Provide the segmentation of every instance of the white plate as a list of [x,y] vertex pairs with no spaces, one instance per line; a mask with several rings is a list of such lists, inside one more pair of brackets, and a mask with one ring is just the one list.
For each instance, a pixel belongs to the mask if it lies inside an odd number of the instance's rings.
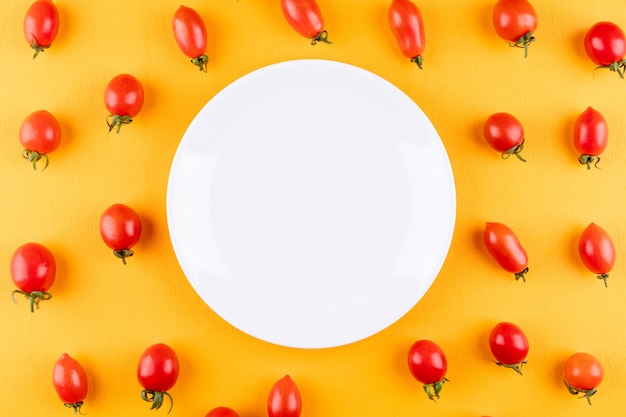
[[455,186],[449,160],[437,132],[419,107],[403,92],[385,80],[365,70],[347,64],[322,60],[297,60],[271,65],[243,76],[214,96],[193,120],[180,143],[171,168],[167,193],[167,216],[173,247],[184,274],[200,297],[222,318],[245,333],[268,342],[291,347],[318,348],[344,345],[371,336],[398,320],[418,302],[437,276],[449,249],[455,222]]

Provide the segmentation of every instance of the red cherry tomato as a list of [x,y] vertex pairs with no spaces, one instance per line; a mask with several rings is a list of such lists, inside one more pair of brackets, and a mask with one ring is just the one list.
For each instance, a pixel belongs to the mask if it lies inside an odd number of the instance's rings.
[[529,349],[529,343],[524,333],[519,327],[512,323],[502,322],[496,325],[490,333],[489,342],[490,349],[497,361],[497,365],[513,369],[520,375],[522,375],[521,369],[522,365],[527,363],[526,359]]
[[52,296],[48,291],[52,286],[54,282],[56,274],[56,261],[51,251],[43,245],[36,243],[26,243],[18,248],[12,256],[10,264],[10,271],[13,282],[18,289],[13,291],[12,295],[12,299],[16,293],[21,294],[30,300],[30,309],[32,313],[35,307],[38,307],[39,302],[50,299]]
[[584,265],[593,273],[598,274],[597,279],[603,279],[606,287],[609,274],[615,263],[616,251],[612,239],[606,231],[594,223],[590,223],[582,233],[579,240],[579,251],[580,257]]
[[105,106],[110,113],[107,119],[107,124],[109,128],[109,132],[115,128],[118,134],[122,125],[131,123],[133,119],[141,110],[144,100],[144,90],[142,84],[134,76],[127,74],[120,74],[112,79],[105,88],[104,100]]
[[139,217],[133,209],[123,204],[118,203],[111,206],[104,211],[100,220],[100,233],[103,240],[108,247],[112,249],[115,256],[121,259],[126,265],[126,258],[132,256],[135,252],[130,249],[135,246],[139,240],[141,235],[141,222]]
[[37,169],[37,164],[42,158],[45,162],[43,169],[47,167],[49,162],[47,154],[52,152],[59,147],[61,139],[61,128],[59,122],[52,114],[45,110],[40,110],[32,113],[22,122],[19,134],[20,143],[24,148],[22,152],[22,156],[33,165],[33,169]]
[[171,389],[177,381],[179,373],[179,360],[174,350],[166,344],[159,343],[148,347],[141,356],[139,362],[137,370],[137,377],[139,382],[143,388],[141,395],[143,401],[152,402],[151,409],[158,409],[162,406],[166,395],[170,400],[171,405],[168,414],[173,406],[173,400],[171,396],[167,391]]
[[393,0],[388,11],[388,20],[391,30],[395,37],[401,52],[413,62],[421,69],[423,60],[422,56],[425,46],[425,34],[422,16],[416,5],[409,0]]
[[207,41],[207,33],[205,23],[201,17],[194,9],[181,5],[174,15],[172,25],[175,41],[183,53],[190,58],[192,63],[200,68],[200,70],[206,72],[207,70],[208,56],[206,55]]
[[88,388],[88,382],[86,373],[80,363],[71,357],[65,352],[56,362],[53,369],[53,385],[59,397],[66,407],[74,409],[74,412],[80,412],[87,394]]
[[603,380],[604,372],[603,368],[599,360],[589,353],[580,352],[572,355],[566,360],[564,367],[564,382],[569,392],[573,395],[583,394],[581,398],[586,398],[589,404],[591,404],[590,398],[597,392],[597,388]]
[[218,407],[213,409],[204,417],[239,417],[239,414],[234,410],[228,407]]
[[282,378],[274,383],[270,391],[268,398],[267,405],[268,417],[300,417],[302,406],[302,401],[300,391],[295,383],[289,375],[286,375]]
[[586,34],[584,40],[584,44],[585,50],[589,58],[600,68],[606,68],[618,73],[621,78],[624,78],[624,69],[626,65],[626,61],[624,58],[626,54],[626,38],[621,28],[615,24],[610,22],[600,22],[593,25]]
[[580,155],[578,159],[581,164],[586,165],[590,170],[590,164],[595,162],[596,167],[600,160],[600,156],[606,148],[608,140],[608,125],[603,115],[591,107],[589,107],[577,118],[574,129],[574,144],[576,149]]
[[36,0],[28,9],[24,18],[23,29],[26,40],[34,51],[33,60],[41,52],[50,47],[57,35],[59,26],[59,14],[57,9],[51,0]]
[[525,275],[528,271],[528,259],[527,254],[514,232],[507,226],[501,223],[491,222],[487,222],[484,234],[484,242],[490,254],[502,268],[511,273],[515,273],[515,280],[521,279],[525,282]]
[[289,25],[297,32],[301,35],[311,40],[311,44],[314,45],[318,42],[322,42],[331,44],[332,42],[328,40],[328,34],[324,27],[324,20],[320,8],[315,0],[281,0],[281,5],[282,11]]
[[411,373],[414,378],[423,384],[423,387],[429,399],[433,400],[438,399],[444,383],[448,381],[445,377],[447,370],[447,359],[440,347],[430,340],[419,340],[410,347],[408,354],[408,366]]
[[523,149],[525,140],[523,127],[519,120],[509,113],[501,112],[493,114],[487,118],[483,128],[484,137],[491,148],[501,153],[502,158],[506,159],[514,154],[520,161],[527,162],[520,154]]
[[509,42],[509,46],[524,48],[526,57],[528,53],[528,46],[535,41],[534,33],[538,24],[538,18],[534,8],[527,0],[499,0],[494,7],[493,12],[493,23],[495,30],[499,37]]

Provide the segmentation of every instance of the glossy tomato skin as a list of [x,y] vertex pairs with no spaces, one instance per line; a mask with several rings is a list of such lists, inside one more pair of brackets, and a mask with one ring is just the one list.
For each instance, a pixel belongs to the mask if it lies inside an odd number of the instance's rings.
[[525,136],[524,129],[520,121],[511,114],[504,112],[499,112],[489,116],[485,122],[483,128],[483,134],[489,146],[500,153],[504,159],[514,155],[520,160],[525,162],[525,159],[521,157],[520,153],[523,149],[525,140]]
[[489,341],[490,350],[496,359],[498,365],[510,368],[514,370],[520,375],[522,375],[521,366],[526,363],[526,359],[529,349],[528,339],[524,333],[517,325],[507,322],[500,322],[492,330],[490,334]]
[[12,281],[18,289],[12,292],[21,294],[30,299],[30,309],[32,313],[40,301],[47,300],[52,297],[48,291],[52,286],[55,280],[56,274],[56,261],[54,256],[48,248],[40,244],[31,242],[20,246],[14,253],[11,259],[10,266],[10,270]]
[[584,39],[584,44],[585,50],[589,58],[596,64],[600,66],[610,66],[623,60],[626,54],[626,38],[622,29],[617,25],[611,22],[598,22],[591,27],[587,32]]
[[107,123],[109,127],[109,132],[114,129],[119,133],[121,126],[125,124],[129,124],[133,121],[132,118],[139,114],[143,106],[144,98],[144,90],[140,80],[129,74],[120,74],[112,79],[107,85],[105,89],[104,98],[105,107],[110,113]]
[[425,33],[422,15],[416,5],[409,0],[393,0],[388,10],[388,22],[392,32],[402,53],[418,66],[421,70],[423,60],[422,55],[425,48]]
[[498,36],[509,42],[511,46],[522,47],[525,49],[525,56],[527,56],[529,44],[535,40],[533,34],[536,30],[538,23],[538,18],[535,10],[531,3],[526,0],[499,0],[494,7],[492,16],[493,20],[493,25]]
[[600,155],[605,151],[608,141],[608,126],[606,121],[602,114],[589,106],[576,120],[574,130],[574,145],[577,151],[580,155],[578,159],[581,164],[586,165],[590,170],[590,164],[595,162],[596,168],[600,159]]
[[270,391],[268,398],[267,405],[268,417],[300,417],[302,406],[302,400],[300,392],[297,386],[293,380],[289,375],[285,375],[284,377],[275,382]]
[[86,372],[79,362],[65,352],[56,362],[53,369],[53,385],[60,399],[66,406],[74,409],[75,413],[80,412],[88,391],[88,382]]
[[192,63],[200,68],[201,70],[206,72],[206,66],[208,59],[206,54],[207,44],[207,35],[206,26],[202,18],[194,9],[181,5],[175,13],[172,22],[172,27],[175,40],[178,46],[183,53],[190,58]]
[[513,230],[501,223],[493,222],[487,222],[484,232],[484,242],[490,254],[502,268],[511,273],[515,274],[516,281],[521,278],[525,282],[525,275],[528,271],[528,257],[526,252]]
[[179,374],[180,365],[178,357],[175,351],[168,345],[161,343],[157,343],[147,348],[141,356],[138,364],[137,373],[137,377],[140,384],[144,389],[142,392],[142,399],[153,403],[151,409],[157,409],[161,407],[166,396],[170,399],[171,403],[170,412],[173,405],[172,399],[168,391],[176,384]]
[[590,405],[591,403],[590,398],[597,392],[597,388],[603,380],[604,372],[602,365],[596,357],[586,352],[579,352],[570,356],[566,361],[564,365],[564,382],[569,392],[574,395],[583,394],[582,398],[586,398]]
[[23,24],[23,29],[26,40],[31,47],[35,52],[33,58],[35,58],[38,54],[51,46],[57,35],[59,27],[59,15],[58,10],[51,0],[36,0],[29,8],[26,13]]
[[417,340],[410,348],[408,354],[408,367],[413,377],[424,385],[424,389],[429,399],[434,400],[439,397],[439,394],[443,387],[443,384],[448,380],[445,378],[448,366],[446,356],[440,347],[432,341],[428,340]]
[[594,223],[591,223],[585,228],[580,237],[579,242],[579,255],[584,265],[593,273],[598,274],[597,279],[603,279],[606,287],[609,273],[614,267],[616,255],[615,247],[609,234],[602,228]]
[[126,258],[131,256],[135,253],[131,250],[138,242],[141,235],[141,220],[137,213],[130,207],[123,204],[117,203],[107,208],[101,216],[100,223],[100,235],[106,245],[114,251],[114,255],[122,260],[125,265]]
[[239,417],[239,415],[236,411],[231,408],[221,406],[223,407],[218,407],[211,410],[205,417]]
[[281,0],[281,8],[284,16],[289,25],[299,34],[311,40],[311,44],[314,45],[318,42],[330,43],[327,32],[324,28],[324,20],[320,8],[315,0]]
[[61,128],[57,119],[49,112],[45,110],[39,110],[32,113],[25,118],[21,125],[19,133],[19,139],[21,144],[24,148],[22,155],[25,159],[33,165],[33,169],[37,169],[37,162],[43,158],[45,161],[44,170],[48,164],[48,154],[54,151],[59,147],[61,140]]

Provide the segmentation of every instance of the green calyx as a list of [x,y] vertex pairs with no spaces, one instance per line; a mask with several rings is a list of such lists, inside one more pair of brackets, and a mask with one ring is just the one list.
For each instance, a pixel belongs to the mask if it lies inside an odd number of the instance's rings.
[[207,70],[207,65],[209,60],[208,56],[203,54],[201,56],[191,59],[190,62],[198,67],[200,71],[204,71],[206,74]]
[[594,71],[598,69],[607,68],[611,71],[616,72],[617,72],[620,77],[620,78],[624,79],[624,73],[626,70],[626,59],[622,59],[624,60],[614,62],[609,65],[605,65],[597,66]]
[[423,60],[423,59],[421,55],[419,55],[417,56],[412,58],[410,61],[416,64],[419,68],[420,69],[424,69],[422,68]]
[[79,414],[84,415],[81,408],[83,404],[83,401],[78,401],[80,402],[70,403],[65,403],[64,405],[69,408],[72,408],[74,412],[74,414]]
[[529,269],[527,266],[525,269],[519,272],[514,274],[516,281],[521,279],[524,282],[526,282],[525,274],[528,273]]
[[35,307],[38,308],[39,302],[51,299],[52,295],[48,292],[44,291],[36,291],[28,292],[20,290],[14,290],[11,295],[13,302],[16,303],[15,298],[16,293],[20,294],[24,296],[30,300],[30,311],[34,313]]
[[39,45],[33,35],[33,42],[31,46],[31,48],[35,51],[33,57],[34,60],[38,55],[41,52],[43,52],[51,46],[49,45]]
[[445,377],[437,382],[431,383],[423,384],[423,388],[429,399],[435,401],[440,398],[440,393],[443,388],[444,383],[450,381]]
[[171,396],[168,392],[164,391],[155,391],[145,389],[141,391],[141,398],[145,401],[152,403],[151,410],[156,410],[160,408],[163,404],[165,397],[168,397],[170,401],[170,407],[167,414],[169,414],[173,407],[173,400]]
[[123,125],[132,123],[133,119],[129,116],[109,115],[106,120],[109,128],[109,133],[114,129],[116,129],[116,133],[119,133],[122,126]]
[[43,167],[41,171],[45,170],[48,166],[49,162],[49,159],[46,154],[42,154],[35,151],[28,150],[23,148],[21,155],[25,159],[32,164],[34,170],[37,170],[37,164],[42,158],[45,162]]
[[593,163],[595,167],[599,169],[598,164],[600,162],[600,158],[599,156],[583,154],[579,156],[578,160],[580,164],[585,165],[586,165],[589,170],[592,163]]
[[326,30],[323,30],[314,37],[311,40],[311,45],[315,45],[319,42],[327,43],[328,44],[332,44],[333,42],[329,40],[328,39],[328,34]]
[[113,253],[116,257],[121,259],[124,265],[126,265],[126,258],[130,257],[134,255],[133,251],[129,249],[123,249],[119,250],[114,250]]
[[528,53],[528,48],[531,43],[535,41],[535,37],[533,35],[531,31],[529,31],[514,42],[510,42],[508,46],[513,47],[524,48],[525,52],[524,57],[527,57]]
[[508,159],[511,155],[515,155],[517,158],[523,162],[527,162],[520,154],[524,147],[525,138],[519,144],[509,149],[502,153],[501,157],[504,159]]
[[522,375],[523,375],[521,370],[522,366],[528,362],[525,359],[520,362],[512,364],[506,364],[496,361],[496,365],[506,368],[513,369],[517,374]]
[[607,273],[602,273],[604,274],[599,274],[596,278],[604,281],[605,288],[606,287],[608,287],[607,278],[608,280],[609,274]]
[[591,405],[592,405],[591,401],[591,397],[597,392],[597,388],[593,388],[588,390],[584,390],[575,388],[570,385],[564,379],[564,383],[567,388],[568,392],[573,395],[575,395],[584,394],[578,398],[585,398],[590,406]]

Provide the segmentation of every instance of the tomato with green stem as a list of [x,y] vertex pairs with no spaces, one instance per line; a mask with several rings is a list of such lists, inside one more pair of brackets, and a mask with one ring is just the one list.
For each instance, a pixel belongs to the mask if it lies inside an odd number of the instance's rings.
[[417,6],[409,0],[393,0],[388,10],[388,22],[399,48],[403,55],[407,57],[422,70],[423,59],[422,55],[425,48],[425,33],[422,15]]
[[207,43],[207,35],[206,26],[202,18],[197,11],[191,8],[181,5],[175,13],[172,22],[172,27],[175,40],[179,48],[187,57],[191,58],[191,63],[198,67],[202,71],[207,72],[208,55],[206,55]]
[[626,67],[626,37],[622,29],[614,23],[604,21],[594,24],[587,32],[584,39],[584,45],[586,53],[591,60],[597,65],[596,69],[605,68],[617,73],[623,80]]
[[521,123],[517,118],[510,114],[505,112],[499,112],[489,116],[485,122],[483,128],[483,134],[489,146],[493,149],[501,153],[502,159],[508,159],[511,155],[515,155],[520,161],[527,162],[520,154],[524,147],[525,139],[524,129]]
[[239,417],[239,414],[234,410],[232,408],[221,406],[222,407],[217,407],[211,410],[205,417]]
[[503,367],[512,369],[520,375],[522,375],[521,367],[528,362],[526,359],[529,349],[528,339],[524,333],[517,325],[507,322],[502,322],[495,325],[490,334],[489,341],[490,350],[496,359],[496,364]]
[[608,141],[608,126],[606,121],[602,114],[589,106],[584,112],[580,114],[575,123],[574,132],[574,145],[579,155],[578,161],[589,169],[592,162],[597,169],[600,159],[600,155],[605,151]]
[[137,377],[140,384],[144,389],[141,392],[141,398],[145,401],[152,403],[151,409],[159,409],[163,404],[165,397],[169,397],[170,403],[169,415],[173,407],[173,401],[172,396],[167,392],[176,384],[179,374],[180,365],[178,357],[175,351],[168,345],[161,343],[157,343],[147,348],[143,353],[140,358],[137,370]]
[[100,233],[101,237],[107,246],[112,249],[114,255],[122,260],[123,264],[126,264],[126,258],[133,256],[134,252],[132,249],[139,241],[141,234],[141,220],[137,213],[130,207],[123,204],[117,203],[107,208],[101,216],[100,223]]
[[408,365],[410,372],[414,378],[423,384],[423,388],[428,398],[434,401],[439,398],[445,382],[449,382],[446,376],[448,366],[446,357],[443,351],[435,342],[428,340],[417,340],[410,348],[408,354]]
[[308,39],[311,39],[311,45],[315,45],[319,42],[331,44],[332,43],[328,38],[328,33],[325,29],[323,16],[319,7],[315,0],[281,0],[281,8],[284,16],[289,25],[298,33]]
[[583,231],[579,240],[579,255],[584,265],[600,279],[604,281],[605,286],[608,286],[607,281],[610,272],[614,266],[616,258],[616,253],[614,244],[609,234],[602,228],[594,223],[590,223]]
[[120,74],[112,79],[106,86],[104,96],[104,102],[105,106],[110,113],[107,117],[107,123],[110,133],[114,128],[118,134],[122,126],[132,123],[134,117],[139,114],[142,108],[144,100],[144,90],[142,85],[138,79],[129,74]]
[[29,8],[26,13],[23,24],[23,29],[26,40],[30,46],[34,51],[33,59],[37,57],[39,53],[44,51],[49,48],[56,38],[60,23],[58,9],[51,0],[36,0]]
[[534,33],[538,25],[538,18],[535,10],[531,3],[526,0],[498,0],[494,7],[492,17],[495,30],[499,37],[509,42],[510,47],[515,47],[524,48],[524,56],[527,57],[529,45],[535,41]]
[[594,356],[585,352],[578,352],[570,356],[566,361],[564,365],[564,382],[569,393],[573,395],[584,394],[579,398],[585,398],[591,406],[591,397],[597,393],[597,389],[604,377],[604,371],[601,362]]
[[53,385],[59,397],[66,407],[73,409],[75,414],[78,412],[82,414],[81,410],[88,391],[88,382],[86,372],[79,362],[65,352],[56,362],[53,369]]
[[10,270],[12,281],[18,289],[13,291],[11,296],[14,302],[14,294],[21,294],[30,300],[30,311],[34,312],[35,307],[38,307],[41,301],[49,300],[52,296],[48,291],[52,286],[55,280],[56,274],[56,261],[54,256],[48,248],[38,243],[31,242],[20,246],[14,253],[10,262]]
[[56,117],[46,110],[40,110],[32,113],[25,118],[20,127],[19,136],[20,143],[23,147],[22,153],[22,157],[32,164],[34,170],[36,170],[38,162],[43,159],[44,163],[42,170],[47,168],[49,161],[48,154],[54,151],[59,147],[61,140],[61,127]]
[[529,271],[527,254],[513,230],[504,224],[496,222],[487,222],[484,232],[484,242],[490,254],[497,263],[505,270],[514,274],[516,280],[522,279],[525,283],[525,274]]
[[270,391],[267,402],[267,407],[268,417],[299,417],[302,409],[302,400],[300,392],[296,384],[289,375],[285,375],[284,377],[275,382]]

